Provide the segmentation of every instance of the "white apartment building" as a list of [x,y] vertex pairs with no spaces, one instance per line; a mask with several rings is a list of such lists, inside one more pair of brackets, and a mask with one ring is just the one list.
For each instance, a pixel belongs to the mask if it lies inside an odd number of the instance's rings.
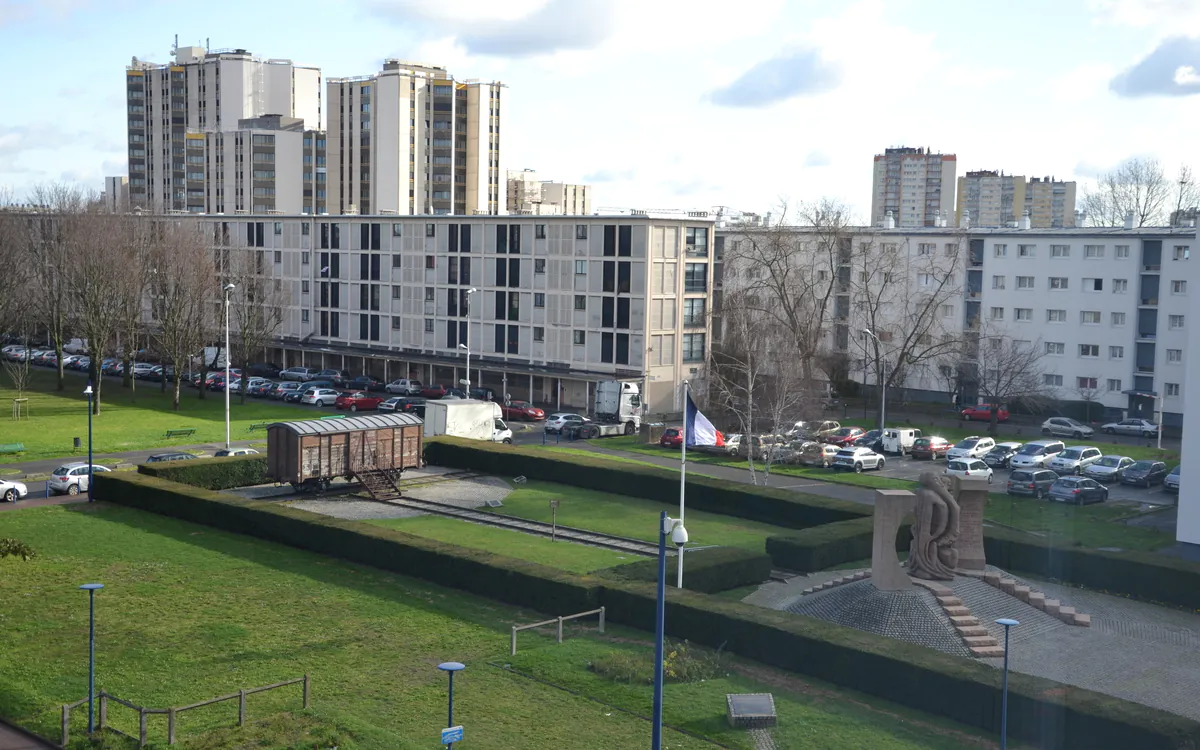
[[[1176,537],[1177,541],[1193,544],[1200,544],[1200,494],[1192,491],[1198,484],[1196,466],[1200,466],[1200,409],[1194,408],[1189,412],[1185,412],[1183,423],[1183,434],[1181,454],[1181,465],[1189,468],[1181,474],[1178,498]],[[1184,392],[1200,393],[1200,365],[1195,362],[1181,381]],[[1191,325],[1186,332],[1186,349],[1200,352],[1200,325]],[[1185,314],[1200,322],[1200,304],[1190,304]]]
[[886,149],[884,154],[875,154],[873,176],[871,222],[873,226],[882,226],[888,214],[893,216],[897,228],[936,227],[940,220],[947,220],[954,213],[956,156],[952,154],[937,154],[922,148],[899,147]]
[[327,211],[325,175],[326,136],[324,131],[306,130],[302,119],[267,115],[260,117],[240,120],[237,129],[218,133],[189,133],[185,135],[186,183],[186,211],[194,213],[234,214],[247,213],[322,213]]
[[507,198],[506,202],[508,213],[523,215],[587,215],[591,213],[591,197],[592,191],[591,186],[540,180],[535,170],[528,169],[507,171]]
[[281,366],[338,367],[389,379],[408,377],[451,386],[464,376],[468,348],[473,383],[555,408],[588,408],[594,382],[615,378],[641,380],[650,413],[680,411],[678,381],[699,375],[707,352],[709,320],[706,310],[714,269],[709,253],[713,223],[705,212],[667,214],[557,217],[442,217],[350,216],[195,217],[209,237],[227,237],[231,246],[263,253],[261,263],[281,284],[289,299],[279,337],[267,355]]
[[322,125],[321,70],[282,60],[256,58],[244,49],[207,51],[202,47],[178,47],[173,63],[161,65],[136,60],[126,68],[130,201],[133,207],[144,207],[155,211],[188,210],[188,186],[185,142],[189,133],[214,133],[237,129],[239,120],[270,113],[303,119],[305,126],[314,130]]
[[129,209],[129,191],[128,176],[109,176],[104,178],[105,182],[105,188],[102,194],[102,200],[106,211],[112,213],[126,213]]
[[331,78],[328,82],[329,121],[328,132],[328,201],[333,213],[424,215],[503,214],[504,200],[501,184],[501,83],[455,80],[444,68],[389,59],[378,74],[351,78]]
[[957,179],[956,225],[966,222],[972,227],[995,228],[1015,226],[1027,215],[1033,228],[1055,228],[1075,226],[1075,205],[1076,183],[1057,181],[1049,177],[1028,179],[1018,175],[1009,175],[995,171],[972,171]]

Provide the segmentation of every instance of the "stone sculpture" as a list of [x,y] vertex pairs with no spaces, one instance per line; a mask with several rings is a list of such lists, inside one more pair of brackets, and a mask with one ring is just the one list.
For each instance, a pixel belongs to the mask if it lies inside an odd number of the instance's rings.
[[873,547],[872,556],[871,581],[879,591],[902,591],[911,589],[913,585],[902,566],[897,553],[897,539],[902,521],[912,511],[915,497],[912,492],[905,490],[875,490]]
[[907,564],[910,576],[930,580],[953,580],[958,562],[958,552],[954,546],[960,532],[960,507],[941,476],[931,472],[923,472],[919,478],[920,487],[915,492],[916,497],[912,530],[912,540]]

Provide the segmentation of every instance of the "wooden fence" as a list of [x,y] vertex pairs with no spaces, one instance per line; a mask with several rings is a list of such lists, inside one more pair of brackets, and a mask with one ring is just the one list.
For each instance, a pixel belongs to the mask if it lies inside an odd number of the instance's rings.
[[530,629],[552,624],[557,624],[556,642],[562,643],[563,637],[563,622],[570,620],[594,614],[599,614],[599,633],[603,634],[605,630],[605,606],[596,609],[565,616],[560,616],[556,618],[521,626],[513,625],[511,631],[511,655],[515,655],[517,651],[517,633],[522,630]]
[[[148,740],[148,718],[152,715],[167,715],[168,745],[176,744],[176,718],[182,712],[236,699],[238,700],[238,726],[244,726],[246,719],[246,699],[249,695],[301,683],[303,687],[303,709],[309,709],[311,681],[308,675],[265,686],[241,689],[234,693],[183,706],[159,709],[140,706],[102,691],[97,695],[99,704],[97,729],[108,730],[129,737],[139,743],[139,747],[144,747]],[[107,724],[108,704],[110,700],[138,712],[139,716],[139,727],[138,736],[129,735]],[[61,746],[65,748],[69,741],[70,711],[88,702],[86,699],[62,706],[62,729]]]

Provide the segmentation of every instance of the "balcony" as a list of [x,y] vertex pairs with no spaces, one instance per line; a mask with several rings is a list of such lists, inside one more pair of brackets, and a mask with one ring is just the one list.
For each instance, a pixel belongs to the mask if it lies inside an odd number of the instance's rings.
[[1135,372],[1138,374],[1152,374],[1156,371],[1153,365],[1140,365],[1140,364],[1136,366]]
[[1161,266],[1157,264],[1152,265],[1143,265],[1142,270],[1149,272],[1157,272],[1161,270]]
[[1158,297],[1145,297],[1141,299],[1140,304],[1142,306],[1158,306]]
[[1138,338],[1152,341],[1156,339],[1156,333],[1152,332],[1139,332]]

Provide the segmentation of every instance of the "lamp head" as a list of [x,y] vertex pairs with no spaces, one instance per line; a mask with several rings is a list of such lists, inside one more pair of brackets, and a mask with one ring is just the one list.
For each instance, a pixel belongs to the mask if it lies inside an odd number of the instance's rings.
[[473,287],[469,289],[468,288],[467,293],[468,295],[471,294],[478,292],[480,290],[477,288]]
[[225,292],[229,292],[233,291],[236,287],[236,285],[232,283],[229,283],[224,286],[224,290]]
[[462,349],[465,350],[469,348],[464,344],[460,343],[458,346],[459,349]]

